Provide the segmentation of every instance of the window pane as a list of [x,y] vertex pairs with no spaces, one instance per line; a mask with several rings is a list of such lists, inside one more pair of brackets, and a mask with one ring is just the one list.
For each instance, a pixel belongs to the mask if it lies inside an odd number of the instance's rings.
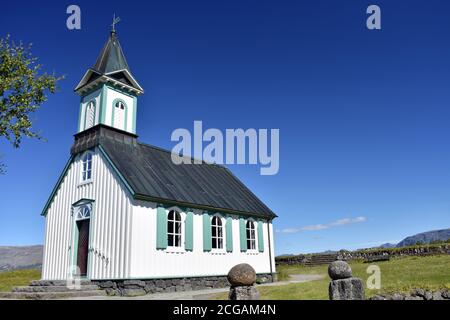
[[168,221],[168,231],[169,233],[173,233],[174,231],[174,223],[172,221]]
[[168,220],[174,220],[173,216],[174,214],[175,213],[171,210],[168,215]]
[[213,226],[212,229],[212,236],[215,237],[216,237],[216,232],[217,230],[215,226]]
[[176,222],[176,232],[177,234],[181,234],[181,223],[180,222]]
[[223,248],[223,242],[222,238],[219,238],[218,241],[218,248],[221,249]]
[[173,246],[174,244],[174,236],[171,234],[169,234],[168,237],[168,246]]
[[176,241],[175,246],[180,247],[181,245],[181,235],[177,235],[179,236],[176,236]]

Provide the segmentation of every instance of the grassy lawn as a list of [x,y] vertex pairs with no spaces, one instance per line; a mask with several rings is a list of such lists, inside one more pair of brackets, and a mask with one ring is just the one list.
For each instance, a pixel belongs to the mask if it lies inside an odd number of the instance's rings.
[[[381,273],[381,290],[366,290],[367,297],[380,293],[387,292],[407,292],[414,288],[432,289],[446,288],[450,288],[450,255],[444,255],[440,256],[395,258],[388,261],[373,263],[380,267]],[[295,274],[323,274],[327,276],[324,279],[303,283],[292,284],[279,286],[263,286],[257,287],[262,299],[307,300],[328,299],[328,285],[330,280],[327,274],[328,265],[314,267],[292,266],[280,266],[276,269],[284,275]],[[372,264],[367,264],[360,262],[351,262],[350,264],[353,271],[353,275],[362,279],[365,285],[367,278],[371,275],[366,273],[366,268]],[[218,294],[214,299],[226,299],[227,294]]]
[[31,280],[37,280],[41,278],[41,270],[32,269],[30,270],[18,270],[14,271],[0,272],[0,292],[4,292],[9,291],[15,286],[24,286],[29,284]]

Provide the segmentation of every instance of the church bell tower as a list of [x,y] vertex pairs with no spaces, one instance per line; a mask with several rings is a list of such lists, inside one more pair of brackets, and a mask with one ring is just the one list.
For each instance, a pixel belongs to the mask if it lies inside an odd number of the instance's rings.
[[115,30],[114,26],[117,20],[115,19],[109,37],[96,61],[95,65],[87,71],[75,89],[75,92],[81,96],[78,129],[78,133],[86,130],[97,125],[102,124],[123,131],[136,134],[137,97],[145,92],[132,75],[124,55]]

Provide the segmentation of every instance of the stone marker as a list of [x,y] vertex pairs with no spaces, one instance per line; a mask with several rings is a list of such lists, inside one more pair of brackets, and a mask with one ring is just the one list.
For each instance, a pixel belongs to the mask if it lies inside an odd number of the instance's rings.
[[352,271],[349,265],[344,261],[333,261],[329,266],[328,271],[329,275],[332,280],[329,286],[329,300],[365,300],[364,287],[361,279],[352,277]]
[[229,272],[227,278],[231,285],[229,295],[229,300],[259,300],[259,294],[255,286],[256,278],[256,273],[254,269],[248,264],[239,264],[233,267]]
[[343,261],[338,260],[331,263],[328,268],[328,273],[331,279],[335,280],[342,279],[351,278],[352,276],[352,271],[350,266],[344,261]]

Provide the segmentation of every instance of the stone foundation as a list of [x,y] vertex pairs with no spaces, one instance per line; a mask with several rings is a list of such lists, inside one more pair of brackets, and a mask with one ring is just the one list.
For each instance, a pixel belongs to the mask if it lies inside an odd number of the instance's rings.
[[[167,292],[173,292],[199,290],[217,288],[225,288],[230,286],[226,276],[213,276],[211,277],[200,277],[182,278],[160,279],[127,280],[92,280],[92,283],[97,284],[100,288],[105,290],[108,295],[133,296],[139,296],[147,294]],[[260,274],[256,276],[260,282],[272,282],[272,275],[268,274]]]

